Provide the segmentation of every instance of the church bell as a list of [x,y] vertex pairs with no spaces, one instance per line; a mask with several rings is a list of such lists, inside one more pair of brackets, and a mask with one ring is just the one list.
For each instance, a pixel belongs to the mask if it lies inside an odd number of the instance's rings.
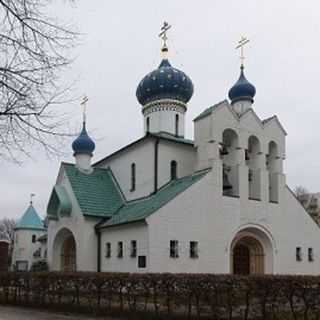
[[219,148],[220,154],[221,156],[226,155],[229,153],[226,146],[224,144],[220,144],[220,150]]
[[233,188],[230,182],[229,183],[228,175],[225,169],[223,169],[223,190],[229,190]]

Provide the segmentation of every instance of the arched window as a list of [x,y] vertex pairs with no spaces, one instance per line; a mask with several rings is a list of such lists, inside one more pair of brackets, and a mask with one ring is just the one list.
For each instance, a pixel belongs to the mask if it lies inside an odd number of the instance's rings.
[[222,187],[223,195],[230,196],[239,197],[239,175],[237,159],[239,151],[239,143],[238,134],[232,129],[228,128],[223,131],[222,139],[222,143],[220,151],[222,162]]
[[177,163],[174,159],[173,162],[172,160],[170,166],[171,180],[173,180],[177,179]]
[[150,119],[151,118],[147,117],[146,122],[146,132],[149,133],[150,131]]
[[135,191],[136,185],[136,167],[135,163],[132,163],[131,166],[131,187],[130,191]]
[[179,134],[179,116],[180,115],[176,114],[175,119],[175,135],[178,136]]
[[266,158],[267,166],[267,168],[269,172],[269,201],[277,203],[279,200],[279,196],[278,192],[279,186],[279,171],[278,173],[279,168],[278,167],[279,163],[278,148],[277,144],[273,141],[272,140],[269,144],[269,149],[268,154]]
[[259,139],[255,136],[251,135],[248,140],[248,147],[245,151],[246,161],[248,168],[248,195],[249,199],[254,200],[261,200],[261,177],[260,158],[261,158],[260,154],[261,152]]

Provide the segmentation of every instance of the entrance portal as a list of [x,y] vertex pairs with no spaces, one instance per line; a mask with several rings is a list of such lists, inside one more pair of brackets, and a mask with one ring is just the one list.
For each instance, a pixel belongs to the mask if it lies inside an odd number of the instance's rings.
[[233,247],[232,252],[233,273],[241,275],[256,274],[264,274],[264,251],[262,246],[260,242],[256,239],[250,236],[246,236],[241,238],[235,243]]
[[52,252],[52,256],[51,269],[57,271],[72,272],[77,270],[77,247],[74,235],[71,230],[66,228],[62,228],[62,229],[58,231],[56,235],[53,243]]
[[61,256],[61,271],[67,272],[71,272],[76,271],[76,246],[75,241],[73,235],[69,235],[64,241],[62,245]]

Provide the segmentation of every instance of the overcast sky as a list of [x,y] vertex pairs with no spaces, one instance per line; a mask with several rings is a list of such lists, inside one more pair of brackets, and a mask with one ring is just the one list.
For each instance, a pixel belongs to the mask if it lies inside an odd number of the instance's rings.
[[[320,6],[319,0],[270,0],[266,1],[244,0],[192,0],[149,0],[129,1],[75,0],[74,4],[63,1],[52,8],[52,15],[74,24],[83,35],[80,46],[74,50],[73,55],[77,57],[75,62],[63,77],[69,80],[78,79],[74,95],[86,94],[89,98],[88,111],[88,127],[92,136],[97,141],[94,162],[141,136],[143,132],[141,109],[135,97],[136,87],[143,76],[158,66],[160,59],[160,41],[157,35],[165,19],[173,26],[168,33],[170,58],[172,65],[185,71],[193,81],[195,89],[194,95],[189,104],[186,120],[188,139],[193,137],[192,119],[204,109],[226,98],[229,89],[239,77],[239,58],[234,46],[242,34],[251,39],[246,49],[246,77],[256,86],[257,92],[253,107],[261,119],[276,114],[287,131],[287,158],[285,166],[289,186],[303,185],[313,192],[320,191],[320,140],[319,127],[320,113],[319,109],[320,73],[320,22],[319,18]],[[62,159],[49,159],[38,149],[31,150],[33,159],[25,159],[22,166],[0,161],[0,216],[19,217],[27,207],[30,193],[35,193],[34,205],[40,214],[44,216],[48,199],[56,178],[60,161],[73,161],[70,138],[66,150],[70,155]],[[71,104],[62,107],[73,115],[70,121],[72,127],[80,129],[81,119],[80,107]]]

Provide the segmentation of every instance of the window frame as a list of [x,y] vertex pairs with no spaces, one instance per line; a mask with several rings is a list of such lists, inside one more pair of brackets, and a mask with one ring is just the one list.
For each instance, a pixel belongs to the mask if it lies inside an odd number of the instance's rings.
[[130,180],[131,186],[130,191],[132,192],[136,190],[136,165],[133,161],[133,163],[131,163],[131,182]]
[[178,179],[178,175],[177,172],[178,168],[178,164],[176,160],[171,160],[170,165],[170,180],[174,180]]
[[199,242],[197,241],[190,241],[189,244],[189,257],[193,259],[198,259],[199,257]]
[[147,266],[147,259],[146,255],[140,255],[142,256],[138,256],[138,260],[137,262],[138,264],[138,268],[146,268]]
[[111,244],[111,242],[106,242],[105,245],[105,258],[111,258],[112,249]]
[[314,248],[310,247],[308,249],[308,260],[309,262],[313,262],[314,260],[314,254],[313,249]]
[[179,119],[180,121],[179,117],[179,114],[175,114],[175,135],[178,136],[179,136]]
[[170,240],[169,254],[170,258],[179,258],[179,241],[177,240]]
[[123,241],[118,241],[117,250],[117,258],[123,258],[124,256],[124,250]]
[[132,258],[136,258],[137,256],[137,240],[131,240],[130,245],[130,257]]
[[302,260],[302,248],[300,247],[296,247],[296,260],[297,262],[301,262]]
[[149,133],[150,131],[150,119],[149,115],[146,119],[146,133]]

